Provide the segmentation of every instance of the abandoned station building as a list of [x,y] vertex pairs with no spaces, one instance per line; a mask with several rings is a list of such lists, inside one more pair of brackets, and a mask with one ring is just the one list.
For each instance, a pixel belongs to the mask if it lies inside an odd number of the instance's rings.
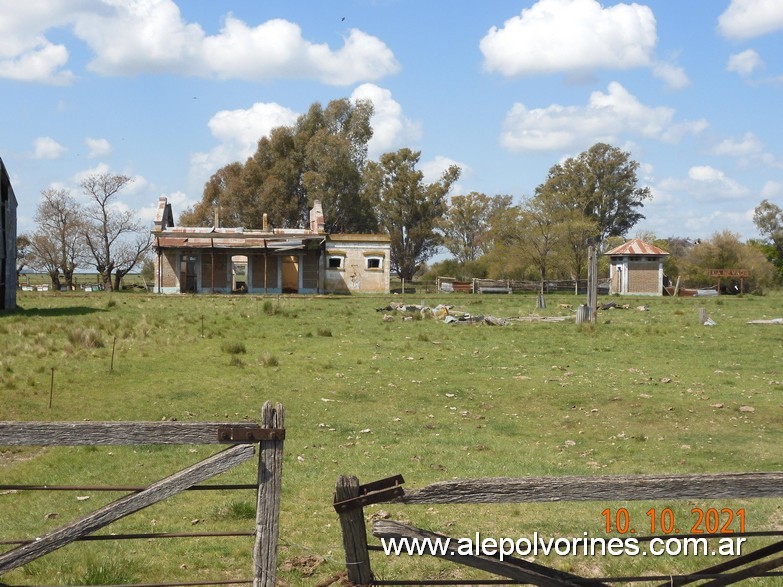
[[155,276],[154,291],[158,293],[296,293],[309,294],[332,293],[389,293],[390,273],[390,238],[385,234],[327,234],[324,229],[324,217],[321,203],[316,200],[310,212],[309,228],[289,229],[270,228],[265,214],[260,229],[230,228],[220,227],[217,217],[214,227],[183,227],[174,225],[172,209],[165,196],[160,196],[152,232],[155,254]]

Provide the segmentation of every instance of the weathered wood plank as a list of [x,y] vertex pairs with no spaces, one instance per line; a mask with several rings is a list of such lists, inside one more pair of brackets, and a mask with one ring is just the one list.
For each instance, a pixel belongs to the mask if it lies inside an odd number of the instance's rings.
[[[218,428],[233,428],[250,432],[261,428],[255,423],[174,422],[170,421],[154,422],[18,422],[0,421],[0,446],[66,446],[162,444],[215,444],[228,442],[218,438]],[[257,441],[229,441],[229,443],[248,442],[259,442]]]
[[[253,587],[275,587],[278,549],[279,527],[279,516],[281,497],[283,457],[283,439],[261,441],[259,448],[257,506],[256,511],[256,535],[253,556],[254,575]],[[284,429],[284,409],[280,403],[273,407],[267,400],[262,409],[262,428]]]
[[543,587],[606,586],[603,583],[552,569],[517,558],[507,557],[502,561],[498,558],[476,554],[466,555],[459,552],[459,540],[390,520],[378,520],[373,523],[373,535],[379,538],[394,539],[406,538],[408,539],[438,541],[445,546],[445,540],[449,541],[448,546],[441,552],[435,551],[426,553],[451,562],[475,568],[511,579]]
[[128,515],[161,501],[178,493],[191,486],[222,473],[251,458],[255,453],[255,447],[251,445],[238,445],[227,449],[183,470],[155,483],[142,492],[123,497],[78,520],[57,529],[31,543],[13,549],[0,555],[0,574],[19,567],[39,557],[49,553]]
[[692,474],[683,475],[583,476],[512,478],[489,478],[438,482],[417,490],[410,490],[402,497],[395,501],[411,504],[488,503],[652,500],[781,497],[783,493],[783,472],[762,473]]
[[[367,544],[367,535],[363,508],[359,507],[345,512],[340,512],[339,515],[346,561],[346,568],[348,579],[352,585],[369,585],[372,580],[372,575]],[[336,483],[334,502],[340,502],[358,497],[360,493],[360,486],[358,478],[354,476],[349,477],[339,476]]]

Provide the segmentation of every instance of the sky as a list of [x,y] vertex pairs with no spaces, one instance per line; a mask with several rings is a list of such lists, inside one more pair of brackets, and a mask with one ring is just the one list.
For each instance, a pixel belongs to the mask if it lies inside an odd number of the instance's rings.
[[516,204],[533,195],[551,167],[601,141],[620,148],[638,163],[638,185],[649,187],[653,196],[643,207],[645,218],[628,234],[703,239],[728,229],[744,239],[761,237],[753,222],[753,210],[764,198],[783,208],[783,4],[780,0],[649,0],[641,3],[577,0],[0,0],[0,151],[18,200],[18,232],[34,231],[34,215],[43,190],[63,187],[86,203],[78,183],[89,174],[109,172],[133,177],[118,203],[151,224],[159,195],[171,201],[175,216],[200,200],[206,180],[226,163],[246,160],[271,128],[291,124],[313,104],[343,98],[372,100],[375,110],[369,157],[407,147],[421,152],[419,166],[427,181],[436,181],[448,166],[456,163],[463,171],[451,194],[512,195]]

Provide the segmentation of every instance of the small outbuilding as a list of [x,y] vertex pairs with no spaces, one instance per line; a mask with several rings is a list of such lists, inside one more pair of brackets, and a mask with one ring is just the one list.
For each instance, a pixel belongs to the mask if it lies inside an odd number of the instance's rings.
[[638,239],[633,239],[605,253],[610,259],[610,294],[647,295],[663,295],[663,283],[664,279],[663,260],[669,253],[655,246]]
[[0,161],[0,311],[16,309],[16,290],[17,286],[16,271],[16,263],[17,251],[16,247],[17,229],[17,201],[6,168],[1,158]]
[[218,217],[213,227],[183,227],[174,225],[172,209],[165,196],[160,196],[152,233],[155,256],[155,293],[294,293],[309,294],[332,293],[390,293],[390,237],[380,234],[327,234],[324,229],[325,224],[321,203],[315,200],[308,228],[286,229],[270,227],[265,215],[260,221],[261,228],[221,227]]

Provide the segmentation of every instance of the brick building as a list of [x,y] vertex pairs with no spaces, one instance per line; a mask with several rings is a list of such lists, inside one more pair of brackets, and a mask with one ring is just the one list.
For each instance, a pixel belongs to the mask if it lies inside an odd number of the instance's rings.
[[390,240],[388,236],[376,234],[327,234],[324,230],[324,218],[320,202],[316,201],[310,213],[310,226],[304,229],[277,229],[269,227],[265,217],[261,221],[261,229],[229,228],[220,227],[218,217],[214,227],[174,227],[172,208],[166,197],[160,196],[152,234],[155,253],[155,293],[303,293],[307,294],[330,293],[390,293]]
[[663,260],[669,253],[655,246],[638,239],[633,239],[605,253],[610,259],[610,294],[647,295],[663,295]]

